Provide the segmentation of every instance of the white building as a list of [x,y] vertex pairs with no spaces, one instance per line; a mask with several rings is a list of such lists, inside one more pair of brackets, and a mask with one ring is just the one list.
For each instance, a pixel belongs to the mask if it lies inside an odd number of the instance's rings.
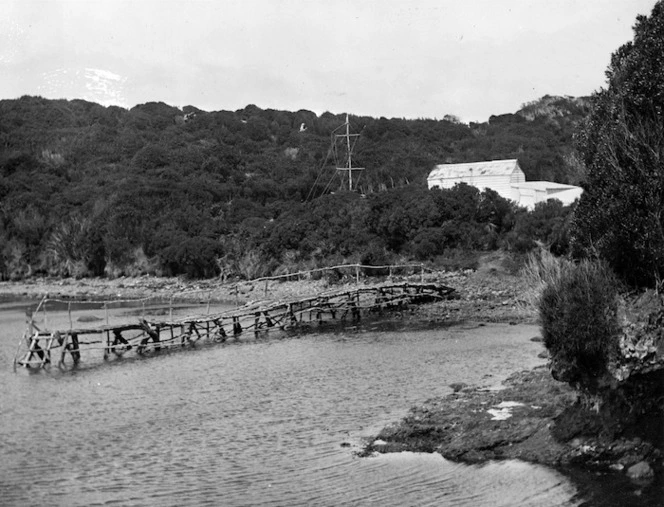
[[481,190],[489,188],[495,191],[501,196],[529,209],[534,208],[535,204],[551,199],[558,199],[565,205],[573,203],[581,194],[583,190],[579,187],[544,181],[526,182],[525,176],[516,159],[455,164],[441,164],[436,166],[429,175],[427,181],[429,189],[437,187],[446,189],[463,182],[476,187]]
[[574,186],[545,181],[532,181],[513,185],[513,187],[518,193],[519,199],[514,199],[518,205],[523,206],[529,209],[533,209],[537,203],[552,199],[557,199],[561,201],[563,205],[570,205],[584,193],[581,187]]

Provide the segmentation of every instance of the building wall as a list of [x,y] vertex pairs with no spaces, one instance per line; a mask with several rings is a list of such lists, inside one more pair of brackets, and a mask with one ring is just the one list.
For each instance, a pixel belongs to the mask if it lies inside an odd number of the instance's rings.
[[516,201],[519,206],[523,206],[529,209],[533,209],[537,201],[536,193],[534,189],[517,189],[519,188],[513,190],[515,190],[517,197],[514,201]]
[[[502,197],[516,202],[518,205],[533,209],[535,204],[553,198],[558,194],[563,204],[570,204],[584,192],[580,187],[547,182],[526,182],[525,175],[516,161],[503,161],[507,163],[516,162],[514,168],[510,172],[510,166],[497,167],[479,167],[475,173],[470,169],[456,167],[456,176],[445,177],[445,165],[438,166],[431,172],[437,176],[430,176],[428,180],[429,189],[437,186],[446,189],[454,187],[457,183],[466,183],[482,190],[489,188],[495,191]],[[481,174],[482,170],[486,174]]]
[[489,188],[493,190],[506,199],[514,199],[513,190],[511,186],[514,183],[525,182],[525,174],[521,170],[517,168],[511,174],[497,175],[473,175],[469,174],[463,177],[449,178],[440,178],[428,181],[428,185],[430,189],[436,186],[446,189],[454,187],[458,183],[466,183],[482,190]]
[[523,183],[527,180],[525,178],[525,173],[519,168],[517,168],[511,175],[510,179],[510,183],[513,184],[519,183]]

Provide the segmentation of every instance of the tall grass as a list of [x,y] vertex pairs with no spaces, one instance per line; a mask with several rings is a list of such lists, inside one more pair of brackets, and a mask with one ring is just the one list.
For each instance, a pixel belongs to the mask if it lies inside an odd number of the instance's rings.
[[539,309],[541,297],[543,292],[546,287],[560,279],[564,271],[571,269],[574,263],[562,257],[556,257],[547,250],[541,248],[528,254],[524,266],[521,271],[521,276],[526,282],[527,288],[521,298],[529,308]]

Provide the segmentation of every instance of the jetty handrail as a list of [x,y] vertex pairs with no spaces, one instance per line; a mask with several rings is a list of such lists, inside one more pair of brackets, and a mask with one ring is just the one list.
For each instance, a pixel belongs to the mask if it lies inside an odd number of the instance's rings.
[[[151,350],[158,352],[163,349],[193,346],[202,337],[209,343],[224,342],[231,336],[236,339],[245,331],[253,331],[257,339],[262,332],[278,329],[283,330],[309,323],[322,324],[324,320],[351,320],[355,323],[360,321],[362,313],[376,312],[382,314],[384,310],[406,307],[412,303],[419,304],[449,297],[455,290],[439,282],[403,281],[387,281],[375,284],[350,287],[346,284],[336,289],[282,299],[254,301],[237,308],[215,309],[211,314],[209,305],[205,315],[189,315],[173,319],[172,300],[168,320],[154,316],[146,318],[144,305],[143,317],[136,322],[117,322],[110,326],[108,315],[108,304],[103,304],[106,315],[106,325],[73,328],[70,303],[67,308],[69,315],[69,328],[51,329],[37,326],[32,313],[28,312],[28,328],[19,341],[13,364],[14,371],[18,365],[45,367],[57,359],[52,356],[53,351],[60,349],[58,367],[63,367],[67,351],[76,366],[81,360],[81,347],[85,347],[86,353],[101,350],[105,361],[111,356],[120,356],[133,349],[139,355]],[[46,321],[46,296],[37,308],[43,308]],[[22,344],[24,352],[23,359],[18,360]]]
[[[259,282],[268,280],[275,280],[325,271],[345,268],[368,269],[381,269],[404,268],[416,268],[427,269],[422,263],[412,264],[377,265],[366,265],[357,263],[355,264],[348,264],[329,266],[318,268],[279,275],[262,277],[246,281],[243,283]],[[428,270],[432,272],[434,270]]]
[[129,297],[114,299],[103,298],[88,300],[77,300],[73,298],[51,297],[46,292],[30,317],[29,324],[31,328],[36,326],[35,318],[41,309],[44,314],[44,327],[47,328],[46,322],[47,316],[47,303],[51,302],[69,305],[70,321],[71,328],[71,303],[74,302],[78,305],[103,305],[106,313],[106,320],[108,325],[108,315],[109,305],[115,305],[143,303],[143,310],[148,301],[158,301],[169,300],[171,319],[172,320],[173,301],[184,299],[188,296],[194,294],[207,295],[207,314],[209,315],[213,292],[221,290],[228,291],[228,298],[235,296],[237,306],[239,301],[240,286],[261,283],[265,282],[265,295],[267,296],[269,282],[297,277],[298,279],[322,272],[347,269],[354,270],[355,283],[359,284],[361,270],[383,270],[390,269],[389,277],[392,278],[392,271],[396,269],[416,269],[420,271],[409,276],[420,276],[420,282],[424,281],[424,271],[436,272],[421,263],[387,264],[383,265],[369,265],[358,263],[350,263],[298,271],[279,275],[267,276],[246,280],[235,280],[230,283],[220,283],[214,287],[209,287],[179,291],[164,292],[158,296]]

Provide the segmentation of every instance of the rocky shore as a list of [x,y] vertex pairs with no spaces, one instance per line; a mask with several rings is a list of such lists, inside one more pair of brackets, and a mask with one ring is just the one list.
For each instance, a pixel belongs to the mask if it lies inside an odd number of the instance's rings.
[[[660,505],[652,499],[664,498],[662,449],[635,431],[627,431],[616,437],[602,433],[598,415],[579,404],[577,393],[568,384],[554,380],[546,366],[513,374],[501,390],[484,390],[478,387],[453,384],[454,393],[446,397],[433,399],[413,409],[403,420],[384,429],[366,447],[363,454],[409,451],[437,452],[449,459],[475,463],[498,459],[518,459],[560,468],[574,479],[596,473],[607,474],[625,493],[624,501],[634,505]],[[36,279],[23,282],[0,282],[0,298],[7,300],[26,298],[34,299],[43,296],[82,299],[124,299],[150,297],[234,302],[240,304],[267,299],[276,300],[310,295],[356,283],[354,279],[332,284],[323,278],[318,280],[222,283],[216,280],[192,281],[169,278],[142,277],[138,278],[63,280]],[[537,319],[536,310],[528,304],[526,281],[495,264],[485,263],[480,269],[473,271],[429,273],[426,279],[456,288],[456,299],[413,307],[394,316],[406,324],[432,326],[471,322],[535,323]],[[378,283],[379,279],[364,279],[363,284]],[[542,346],[542,357],[547,354]]]
[[237,281],[224,283],[217,279],[193,280],[171,277],[141,276],[143,277],[93,278],[74,279],[34,278],[18,282],[0,282],[0,298],[6,300],[31,299],[39,299],[43,297],[69,299],[84,301],[101,300],[126,300],[148,298],[167,300],[171,298],[181,301],[210,301],[242,304],[263,299],[280,299],[302,295],[315,294],[329,287],[325,280],[269,281],[266,286],[266,282],[255,282]]
[[[491,390],[460,384],[451,384],[454,393],[442,398],[434,398],[412,409],[403,420],[385,428],[366,445],[361,455],[407,451],[439,453],[447,459],[470,463],[482,463],[490,460],[517,459],[558,468],[577,484],[586,505],[664,505],[664,427],[661,410],[661,400],[654,400],[652,415],[607,414],[598,406],[590,406],[587,399],[567,383],[553,379],[548,365],[531,370],[515,373],[506,380],[501,390]],[[520,296],[525,289],[519,281],[499,272],[474,274],[459,282],[460,299],[444,303],[438,309],[435,304],[415,311],[421,316],[442,317],[451,322],[466,320],[519,323],[536,321],[536,313]],[[619,373],[630,365],[629,374],[642,375],[630,357],[640,352],[639,366],[648,366],[646,380],[635,380],[634,385],[615,390],[617,397],[636,395],[635,385],[661,395],[663,377],[651,372],[650,362],[659,357],[656,344],[651,343],[653,331],[661,333],[661,318],[655,322],[645,314],[658,315],[642,296],[628,307],[632,317],[626,319],[623,356],[626,361]],[[598,500],[592,493],[601,483],[602,497],[613,496],[613,504]],[[548,355],[543,346],[542,357]]]
[[[357,286],[357,281],[353,278],[332,282],[324,278],[315,279],[303,277],[299,280],[241,281],[231,281],[223,282],[218,279],[192,280],[177,278],[143,276],[137,277],[65,279],[47,278],[33,278],[18,282],[10,281],[0,282],[0,300],[39,299],[43,297],[83,300],[114,300],[148,298],[167,300],[172,297],[176,300],[225,302],[239,305],[264,300],[281,300],[299,297],[313,296],[325,291]],[[425,277],[426,282],[442,283],[456,290],[456,297],[442,304],[424,305],[411,308],[407,315],[421,321],[453,323],[474,320],[489,322],[534,322],[536,318],[535,310],[528,305],[523,296],[527,289],[522,279],[507,272],[498,265],[487,263],[479,270],[428,272]],[[360,287],[385,282],[385,277],[360,278]],[[415,281],[420,281],[419,275],[410,278]]]
[[412,408],[404,419],[383,429],[364,449],[360,455],[369,456],[376,452],[383,453],[408,451],[419,452],[437,452],[447,459],[470,463],[482,463],[490,460],[517,459],[558,468],[576,481],[585,476],[586,482],[580,486],[587,486],[587,477],[596,474],[602,474],[615,485],[620,485],[620,493],[632,505],[662,505],[652,501],[664,498],[662,486],[662,450],[635,434],[612,438],[602,437],[597,415],[581,409],[577,403],[577,393],[566,384],[553,379],[547,367],[539,367],[532,370],[515,373],[505,381],[503,390],[488,390],[456,384],[450,386],[457,391],[445,397],[431,399],[419,406]]

